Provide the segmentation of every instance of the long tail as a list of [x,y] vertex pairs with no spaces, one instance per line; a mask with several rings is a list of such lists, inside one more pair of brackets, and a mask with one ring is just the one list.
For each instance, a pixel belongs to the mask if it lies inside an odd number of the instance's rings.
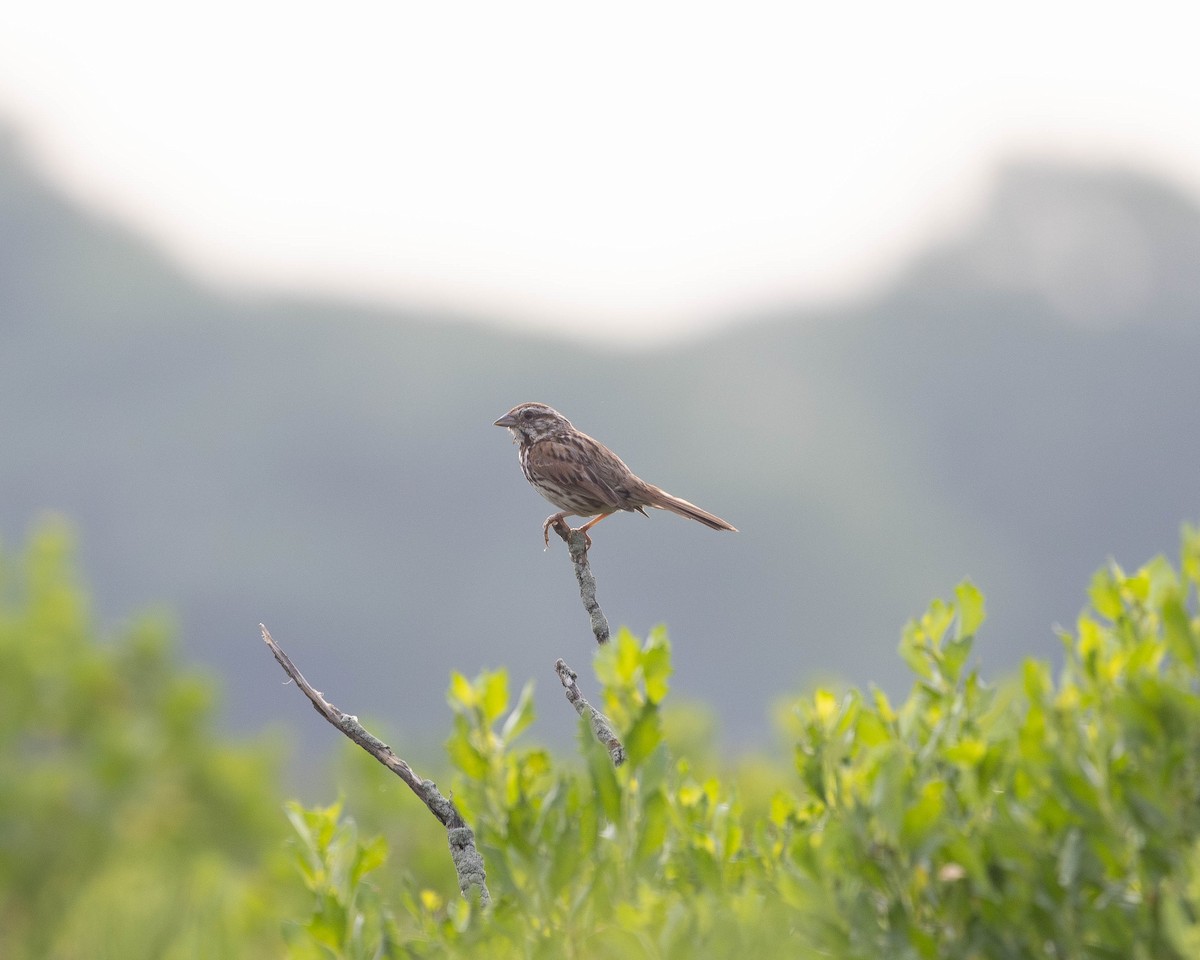
[[697,521],[715,530],[725,530],[737,532],[737,528],[726,521],[681,498],[672,495],[655,486],[654,491],[654,498],[649,505],[654,506]]

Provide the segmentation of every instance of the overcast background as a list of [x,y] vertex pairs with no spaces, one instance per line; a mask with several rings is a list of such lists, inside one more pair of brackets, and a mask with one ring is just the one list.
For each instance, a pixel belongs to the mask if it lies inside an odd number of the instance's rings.
[[475,312],[497,321],[629,345],[727,323],[763,308],[854,293],[894,271],[916,248],[978,211],[997,163],[1014,155],[1136,166],[1200,191],[1200,68],[1193,48],[1200,21],[1195,4],[1154,0],[1141,4],[1063,2],[761,3],[412,3],[372,0],[343,5],[242,0],[163,4],[145,0],[8,3],[0,17],[0,110],[16,124],[47,173],[71,196],[137,227],[203,275],[226,282]]
[[641,633],[664,621],[676,642],[677,694],[710,702],[735,743],[764,742],[771,700],[830,677],[902,693],[910,681],[894,652],[903,622],[967,575],[984,587],[992,614],[978,653],[991,677],[1030,655],[1052,658],[1085,600],[1087,577],[1112,554],[1130,566],[1174,549],[1180,522],[1200,517],[1200,77],[1189,5],[1153,3],[1131,12],[1096,4],[724,5],[505,6],[42,3],[0,12],[0,537],[12,545],[48,510],[72,521],[99,617],[113,627],[149,604],[173,610],[186,655],[223,676],[228,722],[252,727],[283,721],[324,743],[319,718],[298,706],[256,638],[264,619],[310,678],[340,705],[406,734],[442,735],[448,672],[506,664],[517,682],[538,678],[544,739],[570,723],[551,669],[559,655],[584,672],[591,640],[563,549],[542,550],[540,524],[549,509],[523,482],[509,438],[490,422],[519,400],[547,400],[615,449],[643,476],[737,524],[733,537],[663,514],[614,518],[597,529],[593,561],[608,617]]

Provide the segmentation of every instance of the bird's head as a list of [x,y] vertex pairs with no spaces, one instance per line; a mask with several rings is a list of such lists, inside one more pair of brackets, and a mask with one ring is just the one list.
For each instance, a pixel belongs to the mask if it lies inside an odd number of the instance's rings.
[[546,404],[535,402],[528,402],[517,405],[496,421],[494,425],[508,428],[515,440],[523,445],[557,435],[572,429],[571,422]]

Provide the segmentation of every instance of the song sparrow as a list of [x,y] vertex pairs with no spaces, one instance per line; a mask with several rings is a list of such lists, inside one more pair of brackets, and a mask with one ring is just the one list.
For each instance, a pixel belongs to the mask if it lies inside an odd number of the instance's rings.
[[576,429],[568,420],[546,404],[532,402],[518,405],[496,421],[494,425],[508,428],[519,447],[519,458],[526,480],[561,512],[547,518],[542,528],[547,546],[550,526],[568,516],[593,517],[581,527],[590,546],[589,528],[616,511],[636,511],[645,515],[646,506],[667,510],[702,523],[714,529],[736,531],[735,527],[720,518],[637,477],[620,458],[598,441]]

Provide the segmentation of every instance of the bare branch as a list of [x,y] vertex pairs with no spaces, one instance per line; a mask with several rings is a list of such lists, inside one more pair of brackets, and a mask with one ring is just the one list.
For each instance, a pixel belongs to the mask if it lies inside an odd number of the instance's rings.
[[599,742],[607,748],[614,766],[619,766],[624,763],[626,756],[623,746],[612,727],[611,722],[583,697],[576,683],[577,674],[568,667],[561,658],[556,661],[555,669],[564,688],[566,697],[580,716],[587,715],[594,734]]
[[[554,521],[553,529],[567,545],[579,585],[581,600],[591,620],[593,633],[598,644],[605,644],[611,639],[608,622],[596,599],[596,582],[587,557],[590,540],[585,530],[570,528],[563,519]],[[610,721],[583,697],[576,683],[577,675],[561,658],[556,661],[555,669],[564,688],[566,697],[580,716],[586,716],[598,741],[606,747],[614,766],[620,766],[626,759],[625,751]]]
[[564,520],[560,519],[553,524],[554,531],[567,543],[570,557],[573,563],[580,590],[581,600],[590,618],[594,635],[598,644],[609,642],[610,634],[608,622],[596,599],[596,582],[588,561],[587,554],[590,542],[586,532],[580,529],[571,529]]
[[363,728],[356,717],[343,712],[327,701],[321,692],[312,687],[274,640],[265,626],[260,624],[262,637],[283,669],[308,698],[316,710],[330,723],[402,779],[433,814],[447,829],[451,854],[463,896],[469,899],[476,895],[484,907],[490,903],[483,860],[475,846],[473,833],[453,803],[442,795],[433,781],[420,778],[404,760],[399,757],[385,744]]

